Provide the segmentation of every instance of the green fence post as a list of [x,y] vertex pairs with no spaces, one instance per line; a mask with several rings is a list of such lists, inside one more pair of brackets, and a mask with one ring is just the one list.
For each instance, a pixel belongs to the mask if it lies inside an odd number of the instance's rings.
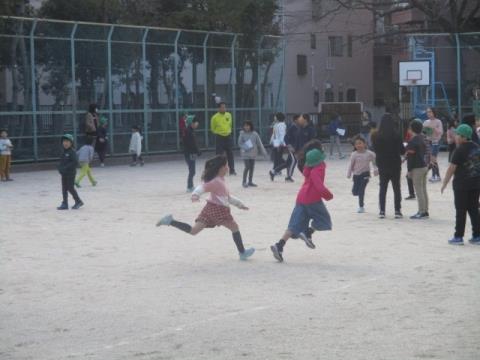
[[149,28],[145,28],[145,30],[142,39],[142,61],[143,83],[144,92],[143,96],[144,102],[143,106],[144,120],[144,128],[145,150],[147,154],[149,151],[148,124],[148,110],[147,112],[148,93],[146,63],[147,63],[146,56],[146,39],[148,35]]
[[178,29],[177,34],[175,39],[174,48],[174,60],[175,82],[175,111],[176,117],[175,121],[177,130],[176,133],[177,150],[180,150],[180,138],[179,133],[180,131],[178,118],[179,120],[179,88],[178,65],[178,56],[179,58],[178,49],[178,41],[182,31]]
[[231,75],[230,84],[232,87],[232,107],[233,119],[232,123],[233,129],[233,137],[232,141],[235,146],[236,140],[237,117],[236,104],[236,78],[235,55],[235,48],[237,40],[238,35],[236,33],[233,37],[230,52],[231,50]]
[[110,137],[109,138],[110,151],[113,156],[114,153],[114,126],[113,121],[114,123],[113,114],[113,95],[112,72],[112,61],[111,44],[111,40],[113,33],[114,29],[114,25],[111,25],[110,28],[107,39],[107,49],[108,83],[108,90],[109,94],[108,98],[109,104],[109,122],[108,120]]
[[458,119],[462,119],[462,97],[461,92],[462,88],[461,71],[461,54],[460,41],[459,34],[455,32],[456,46],[456,59],[457,81],[457,97],[458,115]]
[[30,45],[30,59],[31,81],[31,88],[32,94],[31,98],[32,104],[32,118],[33,140],[33,152],[34,160],[38,162],[38,140],[37,117],[36,90],[35,67],[35,59],[34,38],[34,34],[36,27],[37,23],[37,19],[34,19],[31,30],[29,35]]
[[209,37],[210,33],[207,33],[204,40],[203,45],[203,52],[204,74],[204,94],[205,108],[204,112],[205,124],[205,129],[204,133],[205,139],[205,147],[209,149],[209,120],[208,115],[209,101],[208,86],[207,82],[208,78],[207,53],[207,44]]
[[265,36],[261,36],[258,43],[257,52],[257,104],[258,110],[257,108],[258,114],[258,127],[260,131],[260,136],[262,136],[263,135],[262,126],[261,127],[262,121],[262,102],[261,75],[261,66],[262,44]]
[[72,79],[71,83],[72,89],[72,118],[73,134],[76,144],[77,142],[77,120],[76,116],[77,110],[77,103],[76,84],[76,80],[75,57],[75,42],[74,38],[78,25],[79,24],[75,23],[72,30],[70,37],[71,72]]

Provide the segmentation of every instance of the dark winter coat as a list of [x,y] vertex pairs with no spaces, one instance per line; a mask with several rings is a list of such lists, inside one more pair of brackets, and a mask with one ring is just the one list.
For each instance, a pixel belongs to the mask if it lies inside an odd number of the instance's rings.
[[59,162],[58,169],[59,173],[63,176],[74,176],[76,175],[76,171],[78,164],[78,158],[75,150],[71,147],[68,149],[64,149],[64,151],[60,159],[60,164]]

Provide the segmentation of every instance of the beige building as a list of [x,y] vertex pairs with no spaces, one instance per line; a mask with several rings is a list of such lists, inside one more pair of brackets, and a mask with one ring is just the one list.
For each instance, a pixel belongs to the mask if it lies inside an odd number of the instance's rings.
[[366,42],[363,35],[373,33],[374,20],[370,11],[355,11],[344,9],[338,9],[339,3],[334,0],[282,0],[280,4],[283,17],[282,29],[286,37],[286,112],[290,114],[301,112],[314,113],[318,112],[318,104],[324,102],[361,102],[367,110],[373,108],[373,41]]

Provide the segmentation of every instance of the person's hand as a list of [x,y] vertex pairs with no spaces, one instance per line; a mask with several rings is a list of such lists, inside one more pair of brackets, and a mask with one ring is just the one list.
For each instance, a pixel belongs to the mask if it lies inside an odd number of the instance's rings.
[[192,194],[191,198],[192,202],[198,202],[200,200],[200,196],[196,194]]
[[441,194],[443,194],[445,189],[447,185],[446,183],[443,183],[441,189]]

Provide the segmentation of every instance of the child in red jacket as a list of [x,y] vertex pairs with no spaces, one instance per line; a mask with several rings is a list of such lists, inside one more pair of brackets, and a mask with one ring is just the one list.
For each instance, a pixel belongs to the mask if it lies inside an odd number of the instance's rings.
[[316,248],[311,238],[314,231],[322,231],[331,230],[332,226],[331,219],[327,209],[323,203],[323,199],[328,201],[332,199],[333,195],[324,184],[326,164],[325,163],[325,154],[321,149],[315,148],[306,152],[306,160],[303,172],[305,179],[303,184],[297,196],[296,204],[289,221],[288,227],[280,241],[270,247],[275,259],[283,263],[283,249],[289,238],[301,238],[309,248]]

